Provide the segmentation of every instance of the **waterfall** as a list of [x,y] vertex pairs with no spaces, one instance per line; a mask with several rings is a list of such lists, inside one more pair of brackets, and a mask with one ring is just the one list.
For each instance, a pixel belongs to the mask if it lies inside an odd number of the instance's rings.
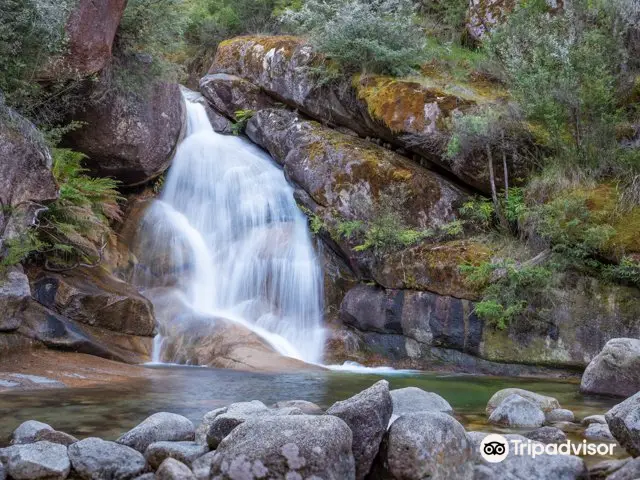
[[[243,138],[218,134],[213,131],[201,99],[191,92],[185,94],[187,109],[187,133],[178,148],[159,197],[147,211],[138,235],[138,260],[134,280],[155,304],[159,325],[159,335],[154,343],[154,360],[175,361],[175,353],[162,350],[168,337],[176,333],[171,327],[188,313],[203,318],[225,318],[249,328],[281,354],[312,363],[321,362],[324,339],[322,324],[322,275],[309,233],[306,219],[295,203],[293,189],[287,182],[282,171],[267,154]],[[159,314],[158,309],[167,310],[167,304],[171,305],[169,314]]]

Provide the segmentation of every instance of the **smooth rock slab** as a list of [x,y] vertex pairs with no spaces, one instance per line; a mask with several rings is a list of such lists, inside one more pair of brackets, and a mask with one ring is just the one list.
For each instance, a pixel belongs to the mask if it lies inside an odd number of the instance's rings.
[[373,480],[392,479],[412,480],[433,479],[467,479],[472,477],[474,451],[463,426],[448,414],[437,412],[420,412],[403,415],[393,423],[385,435],[380,451],[371,475]]
[[172,458],[181,462],[190,467],[195,460],[210,451],[207,446],[194,442],[157,442],[150,445],[145,452],[145,457],[150,466],[155,469],[159,467],[167,458]]
[[54,430],[50,425],[34,420],[30,420],[24,422],[16,428],[12,434],[10,443],[13,445],[18,444],[34,443],[38,434],[43,431],[52,431]]
[[167,458],[160,466],[156,472],[155,476],[157,480],[195,480],[195,477],[193,473],[184,463],[172,458]]
[[594,423],[588,426],[584,432],[583,437],[588,440],[602,442],[615,442],[615,439],[611,433],[608,425]]
[[66,478],[70,472],[71,466],[67,452],[67,448],[62,445],[44,441],[34,443],[15,445],[5,449],[2,455],[6,468],[7,475],[14,480],[34,480],[38,479],[55,480],[61,480]]
[[449,403],[442,397],[434,393],[425,391],[416,387],[408,387],[406,388],[391,390],[390,393],[393,403],[393,415],[399,417],[405,414],[423,412],[438,412],[452,414],[454,410]]
[[628,453],[634,457],[640,456],[640,391],[634,395],[611,409],[605,414],[605,418],[612,434],[618,442]]
[[110,480],[131,479],[141,474],[146,466],[146,461],[142,454],[127,446],[92,437],[78,442],[68,447],[68,453],[74,470],[80,478],[90,480]]
[[547,444],[558,443],[563,443],[567,441],[567,435],[563,431],[555,427],[545,426],[529,432],[525,433],[523,437],[533,440]]
[[327,415],[332,415],[342,419],[350,428],[353,434],[352,449],[356,466],[356,478],[360,480],[365,478],[368,473],[379,450],[380,444],[388,426],[392,414],[393,406],[392,399],[389,392],[389,383],[385,380],[381,380],[369,388],[346,400],[337,402],[326,411]]
[[487,416],[490,416],[493,411],[508,397],[513,394],[516,394],[539,406],[543,412],[549,412],[556,409],[560,409],[560,405],[557,399],[551,397],[538,394],[527,390],[516,388],[508,388],[499,391],[494,394],[488,402],[486,409]]
[[116,440],[117,443],[131,447],[140,452],[144,452],[150,444],[162,441],[190,441],[194,440],[195,432],[195,428],[192,422],[185,417],[176,414],[164,412],[160,412],[150,416],[137,426]]
[[543,425],[545,421],[545,417],[544,413],[538,405],[516,394],[512,394],[501,402],[495,410],[491,414],[488,420],[490,424],[516,428],[530,428],[539,427]]
[[566,409],[555,409],[545,414],[545,418],[546,422],[550,423],[561,422],[565,421],[566,422],[573,422],[575,419],[574,413],[570,410]]
[[351,449],[352,439],[352,432],[345,422],[336,417],[327,415],[323,416],[292,415],[288,416],[250,419],[238,426],[220,444],[217,450],[206,455],[213,456],[203,460],[197,460],[193,468],[198,470],[198,479],[206,469],[205,461],[211,460],[210,478],[229,478],[233,479],[274,478],[298,479],[321,478],[325,480],[347,480],[355,478],[355,463]]

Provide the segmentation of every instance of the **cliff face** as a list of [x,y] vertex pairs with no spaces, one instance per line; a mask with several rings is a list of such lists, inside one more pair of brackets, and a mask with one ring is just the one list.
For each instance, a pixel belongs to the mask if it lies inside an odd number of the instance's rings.
[[[503,256],[502,247],[484,238],[441,234],[427,237],[416,245],[400,247],[381,255],[362,247],[363,237],[344,230],[352,221],[370,225],[381,215],[381,203],[398,203],[393,211],[400,224],[417,231],[447,227],[473,187],[481,192],[489,191],[487,164],[481,155],[469,157],[464,165],[452,165],[443,150],[449,138],[450,115],[505,101],[504,92],[497,86],[476,89],[441,83],[437,76],[406,80],[364,75],[325,84],[314,69],[321,60],[303,40],[293,37],[239,37],[221,43],[208,75],[201,80],[201,90],[213,109],[233,120],[237,110],[254,110],[245,132],[253,141],[269,151],[298,189],[296,198],[310,216],[325,255],[327,319],[332,331],[327,355],[330,361],[350,360],[422,368],[444,363],[465,370],[512,374],[532,372],[527,365],[583,369],[610,338],[640,335],[640,292],[634,288],[607,284],[590,277],[567,275],[560,280],[562,287],[551,292],[552,304],[532,305],[533,310],[546,313],[516,320],[503,331],[487,325],[472,312],[479,293],[466,282],[459,265],[474,265]],[[509,174],[514,177],[528,175],[516,165]],[[621,235],[611,240],[612,249],[625,239]]]

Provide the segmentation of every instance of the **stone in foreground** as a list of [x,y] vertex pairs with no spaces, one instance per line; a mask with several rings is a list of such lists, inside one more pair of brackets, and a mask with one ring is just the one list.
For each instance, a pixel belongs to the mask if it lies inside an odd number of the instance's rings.
[[634,457],[640,456],[640,391],[634,395],[611,409],[605,414],[605,418],[612,434],[621,446]]
[[206,469],[205,460],[211,460],[211,468],[209,478],[233,479],[238,478],[321,478],[325,480],[347,480],[355,478],[355,463],[351,449],[352,433],[348,426],[339,418],[332,416],[315,416],[294,415],[248,420],[236,428],[220,444],[217,450],[208,454],[209,458],[197,461],[193,469],[198,471],[198,479]]
[[437,412],[422,412],[403,415],[391,425],[383,440],[379,455],[370,477],[376,480],[389,479],[416,480],[427,479],[465,479],[472,478],[474,451],[462,425],[449,415]]
[[484,462],[475,466],[473,480],[517,479],[536,480],[587,480],[589,476],[587,468],[583,460],[577,456],[554,455],[543,454],[534,458],[530,456],[516,456],[511,454],[501,463],[490,463]]
[[607,477],[607,480],[636,480],[640,478],[640,458],[636,458],[636,459],[626,462],[626,464],[616,471],[611,475]]
[[70,471],[71,466],[67,452],[67,448],[62,445],[44,441],[39,442],[12,446],[6,449],[1,455],[6,466],[6,472],[9,477],[16,480],[35,480],[39,479],[52,480],[61,480],[66,478]]
[[545,415],[538,405],[516,394],[512,394],[499,404],[497,408],[492,412],[488,420],[490,424],[515,428],[530,428],[541,427],[545,421]]
[[193,473],[184,463],[172,458],[167,458],[160,466],[156,472],[155,480],[195,480],[196,478]]
[[314,403],[308,401],[302,400],[290,400],[286,401],[280,401],[274,404],[272,408],[280,409],[285,408],[297,408],[301,410],[304,414],[311,415],[322,415],[326,412],[324,410]]
[[580,388],[581,392],[626,397],[631,396],[640,390],[640,339],[628,338],[615,338],[607,342],[600,353],[589,363],[583,375]]
[[152,443],[146,450],[144,455],[147,461],[152,468],[156,469],[168,458],[172,458],[181,462],[190,467],[195,460],[208,452],[208,449],[206,445],[188,441],[184,442],[163,442]]
[[416,387],[409,387],[405,388],[392,390],[390,393],[393,403],[393,415],[397,417],[410,413],[427,412],[437,412],[453,414],[453,409],[449,403],[442,397],[434,393],[425,391]]
[[140,452],[145,452],[149,445],[156,442],[165,441],[193,441],[195,434],[195,428],[192,422],[185,417],[176,414],[164,412],[160,412],[150,416],[137,426],[117,439],[117,443],[131,447]]
[[107,479],[126,479],[133,478],[142,473],[146,466],[146,462],[142,454],[127,446],[93,437],[72,444],[68,449],[68,454],[73,468],[79,477],[86,480]]
[[348,399],[336,403],[327,410],[327,414],[341,418],[350,428],[353,434],[353,442],[352,449],[356,466],[356,479],[363,480],[369,472],[379,450],[380,444],[385,433],[391,417],[393,408],[392,399],[389,393],[389,383],[385,380],[381,380],[371,387]]
[[24,422],[15,429],[11,437],[11,444],[26,444],[35,442],[38,434],[43,431],[51,431],[55,430],[49,425],[35,420],[30,420]]

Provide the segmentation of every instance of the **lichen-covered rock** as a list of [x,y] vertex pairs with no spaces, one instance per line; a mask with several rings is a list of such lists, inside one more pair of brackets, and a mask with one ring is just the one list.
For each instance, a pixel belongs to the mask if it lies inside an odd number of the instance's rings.
[[68,272],[58,273],[41,272],[32,280],[34,298],[43,305],[70,319],[89,325],[125,334],[153,337],[157,333],[153,305],[132,286],[116,278],[101,268],[77,268]]
[[381,380],[371,387],[348,399],[336,403],[329,408],[326,413],[342,419],[350,428],[353,434],[352,449],[356,467],[356,479],[361,480],[367,476],[378,452],[383,436],[387,429],[393,410],[393,406],[387,380]]
[[603,349],[589,364],[583,375],[580,388],[583,393],[590,393],[612,395],[627,397],[640,391],[640,339],[630,338],[616,338],[607,342]]
[[26,444],[35,442],[38,434],[43,431],[51,431],[55,430],[49,425],[35,420],[30,420],[22,423],[13,431],[10,441],[12,445],[19,444]]
[[371,478],[376,479],[419,480],[427,478],[436,480],[472,478],[474,452],[462,425],[449,415],[435,412],[422,412],[403,415],[391,425],[385,436]]
[[531,440],[532,440],[547,444],[559,443],[563,443],[567,441],[567,435],[563,431],[556,427],[544,426],[545,427],[538,428],[530,432],[524,433],[526,434],[522,435]]
[[249,420],[238,426],[221,442],[216,451],[206,455],[194,469],[206,472],[209,464],[211,469],[209,478],[231,479],[242,478],[322,478],[326,480],[347,480],[355,478],[355,464],[351,449],[352,433],[348,426],[339,418],[327,415],[318,416],[294,415]]
[[556,409],[560,409],[560,405],[557,399],[548,396],[544,396],[527,390],[516,388],[507,388],[499,391],[494,394],[487,403],[486,412],[487,416],[490,416],[493,411],[508,397],[513,394],[516,394],[530,401],[540,407],[545,412],[549,412]]
[[66,22],[66,48],[64,54],[51,60],[43,71],[38,74],[41,79],[52,80],[76,79],[85,77],[98,72],[104,68],[111,59],[112,47],[116,32],[126,6],[127,0],[108,0],[97,2],[90,0],[79,0],[75,5]]
[[156,480],[195,480],[196,478],[191,470],[183,463],[173,458],[167,458],[160,466],[156,472],[155,476]]
[[200,90],[211,106],[217,111],[223,114],[228,118],[235,120],[237,111],[245,110],[257,111],[274,106],[274,100],[269,97],[263,92],[261,88],[243,79],[233,75],[223,74],[206,75],[200,82]]
[[3,462],[6,466],[6,472],[9,477],[16,480],[64,480],[69,474],[71,467],[66,447],[62,445],[45,441],[40,442],[11,446],[4,450],[0,456],[3,458]]
[[152,415],[128,432],[124,434],[116,440],[117,443],[131,447],[140,452],[144,452],[152,443],[163,441],[193,441],[195,434],[195,428],[192,422],[185,417],[176,414],[164,412],[160,412]]
[[406,387],[406,388],[391,390],[390,394],[393,402],[393,413],[394,417],[400,417],[406,414],[424,412],[437,412],[449,414],[453,414],[453,409],[449,403],[442,397],[432,392],[428,392],[416,387]]
[[128,479],[136,477],[143,472],[146,466],[146,462],[142,454],[132,448],[112,442],[102,440],[91,436],[68,447],[68,453],[74,472],[82,479],[88,480],[103,479]]
[[195,460],[208,452],[207,446],[193,441],[170,442],[166,441],[151,443],[145,451],[144,455],[151,468],[157,469],[163,461],[168,458],[172,458],[181,462],[190,467]]
[[113,94],[106,100],[91,104],[74,116],[74,120],[84,122],[83,127],[69,133],[65,139],[67,145],[87,155],[86,166],[96,175],[116,178],[126,186],[138,185],[149,181],[164,172],[168,167],[180,138],[185,120],[185,107],[178,84],[159,83],[150,87],[148,94]]
[[540,407],[531,401],[516,394],[512,394],[505,398],[490,415],[488,420],[491,424],[514,428],[533,428],[543,426],[545,419],[544,413]]
[[612,434],[621,446],[634,457],[640,456],[640,391],[636,394],[610,409],[605,415],[607,423]]
[[5,332],[15,330],[20,326],[23,317],[22,315],[24,310],[27,306],[31,293],[28,279],[21,266],[17,266],[6,269],[0,273],[0,313],[0,332]]

